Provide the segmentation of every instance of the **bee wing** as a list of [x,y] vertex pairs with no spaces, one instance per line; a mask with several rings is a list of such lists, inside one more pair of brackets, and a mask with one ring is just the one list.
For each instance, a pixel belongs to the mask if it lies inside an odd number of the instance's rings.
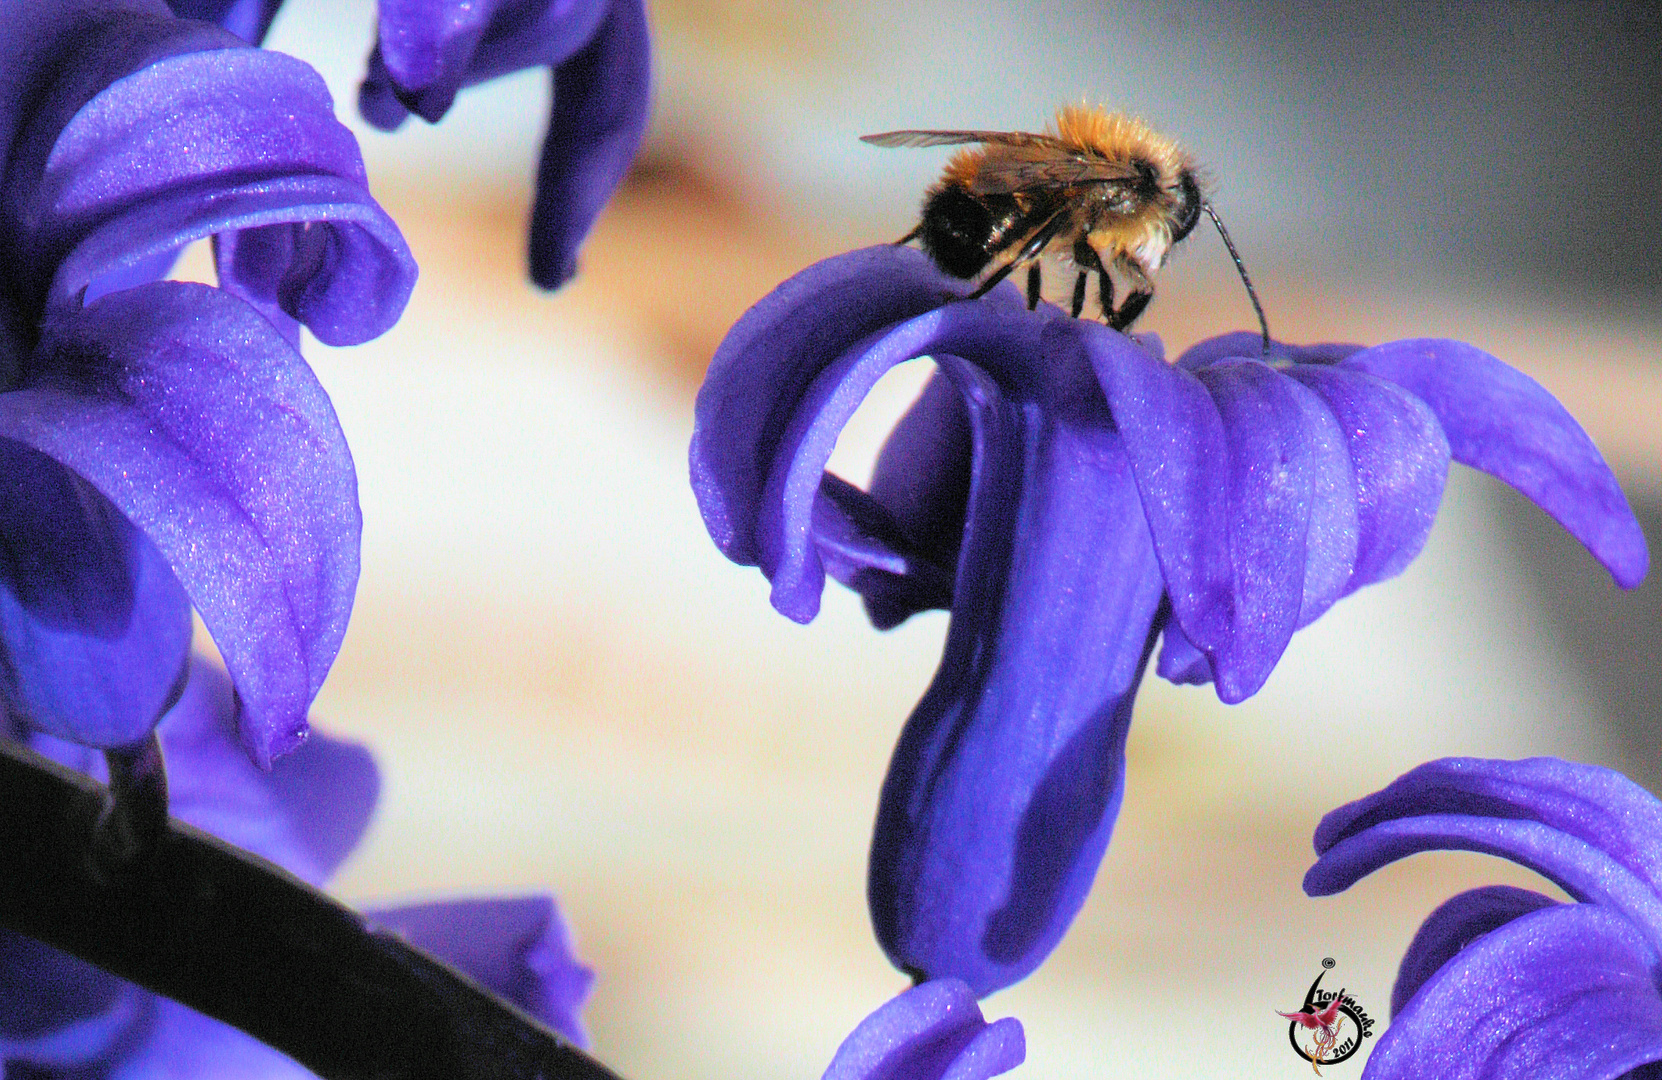
[[1131,165],[1092,157],[1081,157],[1070,151],[1068,156],[1044,155],[990,155],[981,163],[974,176],[973,188],[979,194],[1011,193],[1034,188],[1045,189],[1102,184],[1109,185],[1126,183],[1139,179],[1139,174]]
[[907,148],[978,143],[1011,146],[1034,146],[1066,150],[1065,144],[1053,136],[1031,133],[1007,131],[961,130],[900,130],[864,136],[861,141],[880,147]]

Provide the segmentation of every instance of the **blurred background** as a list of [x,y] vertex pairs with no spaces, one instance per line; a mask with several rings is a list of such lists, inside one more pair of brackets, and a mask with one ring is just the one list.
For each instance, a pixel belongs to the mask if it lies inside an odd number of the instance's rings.
[[[878,787],[898,728],[932,675],[947,621],[939,612],[880,635],[833,583],[819,621],[801,628],[772,613],[760,574],[726,564],[707,540],[685,478],[694,393],[721,334],[751,302],[814,259],[904,234],[945,152],[873,150],[858,135],[900,127],[1040,128],[1059,104],[1084,99],[1139,113],[1195,152],[1280,336],[1295,341],[1458,336],[1529,372],[1561,398],[1610,457],[1653,538],[1662,524],[1662,215],[1662,9],[1653,3],[1030,3],[992,4],[658,0],[656,117],[645,155],[590,239],[576,283],[546,296],[525,281],[524,230],[548,100],[547,73],[531,72],[464,93],[443,124],[380,135],[356,120],[356,84],[374,33],[369,0],[288,0],[268,44],[318,66],[362,143],[375,193],[403,227],[423,270],[411,308],[391,334],[352,351],[306,345],[356,452],[366,521],[363,578],[350,635],[314,713],[325,728],[369,742],[385,769],[385,796],[369,837],[337,884],[352,902],[552,890],[600,979],[587,1013],[597,1053],[631,1079],[817,1077],[851,1026],[905,984],[874,945],[864,908],[864,858]],[[1522,498],[1457,466],[1427,552],[1400,578],[1357,594],[1298,636],[1262,694],[1231,709],[1206,690],[1147,683],[1130,743],[1126,806],[1088,907],[1046,966],[983,1006],[1026,1025],[1029,1076],[1305,1076],[1274,1009],[1295,1010],[1322,960],[1384,1028],[1395,963],[1423,915],[1455,890],[1489,882],[1541,885],[1511,865],[1474,856],[1419,856],[1319,902],[1299,890],[1319,815],[1433,756],[1554,754],[1619,766],[1653,787],[1662,782],[1657,589],[1621,594],[1579,547]],[[1143,324],[1176,349],[1253,319],[1222,245],[1203,228],[1178,253]],[[916,363],[885,380],[840,444],[835,469],[855,481],[926,372]],[[1359,1075],[1362,1056],[1329,1073]]]

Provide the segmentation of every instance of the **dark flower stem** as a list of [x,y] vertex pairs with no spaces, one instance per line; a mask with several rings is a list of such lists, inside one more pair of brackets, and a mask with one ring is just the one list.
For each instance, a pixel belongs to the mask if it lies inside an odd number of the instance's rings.
[[105,756],[110,778],[108,800],[93,837],[92,850],[97,869],[113,875],[141,865],[153,852],[166,834],[169,822],[167,785],[158,738],[153,729],[145,739],[128,746],[107,750]]
[[143,837],[144,816],[165,800],[165,785],[143,749],[120,763],[114,807],[104,786],[14,744],[0,740],[0,926],[34,937],[236,1027],[293,1057],[326,1080],[617,1080],[615,1074],[470,980],[391,935],[369,931],[358,915],[275,866],[177,821],[164,820],[148,847],[109,873],[105,838],[131,796],[133,836]]

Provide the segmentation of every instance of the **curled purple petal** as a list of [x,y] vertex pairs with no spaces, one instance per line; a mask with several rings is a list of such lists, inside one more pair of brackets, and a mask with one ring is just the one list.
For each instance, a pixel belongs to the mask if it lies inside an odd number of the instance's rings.
[[1162,584],[1130,470],[1103,413],[1095,425],[1055,423],[1046,411],[1007,400],[983,369],[936,354],[969,408],[975,447],[974,476],[949,632],[940,671],[902,731],[883,789],[874,838],[868,894],[879,942],[901,970],[962,979],[981,995],[1021,979],[1039,964],[1060,939],[1088,892],[1118,813],[1132,698],[1149,655]]
[[238,300],[207,286],[163,282],[114,294],[51,326],[35,363],[38,379],[30,388],[0,395],[0,436],[30,445],[76,471],[116,505],[162,552],[202,615],[238,685],[244,746],[261,766],[298,745],[305,732],[305,711],[340,647],[357,579],[360,520],[350,455],[327,397],[309,369],[271,325]]
[[1012,1070],[1025,1059],[1025,1042],[1021,1024],[1012,1017],[986,1024],[971,989],[958,979],[939,979],[920,984],[892,999],[861,1022],[840,1046],[822,1080],[980,1080]]
[[1553,905],[1515,918],[1468,945],[1438,970],[1394,1019],[1371,1054],[1366,1073],[1369,1080],[1420,1080],[1426,1076],[1460,1080],[1494,1077],[1617,1077],[1662,1058],[1662,999],[1654,982],[1658,955],[1652,942],[1621,915],[1592,904]]
[[1469,850],[1499,855],[1541,873],[1578,900],[1605,905],[1623,914],[1662,944],[1662,899],[1657,884],[1659,848],[1653,839],[1662,833],[1662,805],[1641,788],[1613,771],[1542,758],[1518,762],[1446,758],[1414,769],[1381,791],[1328,814],[1315,832],[1319,859],[1304,877],[1304,891],[1313,896],[1337,893],[1387,863],[1427,850]]
[[822,478],[820,497],[815,500],[812,525],[816,547],[827,573],[861,595],[874,627],[889,629],[921,610],[950,607],[952,592],[952,571],[956,558],[944,564],[919,551],[886,506],[876,498],[827,472]]
[[594,981],[594,972],[574,957],[569,933],[551,897],[451,901],[369,911],[364,915],[372,925],[397,933],[400,937],[450,964],[545,1023],[581,1049],[590,1045],[579,1015]]
[[1420,927],[1405,953],[1392,992],[1390,1007],[1393,1017],[1402,1010],[1426,982],[1447,962],[1479,938],[1522,916],[1558,902],[1534,891],[1507,886],[1488,886],[1460,893],[1436,908]]
[[1635,517],[1606,463],[1584,431],[1553,397],[1529,377],[1474,347],[1453,341],[1420,339],[1379,345],[1350,356],[1342,365],[1394,382],[1428,403],[1446,433],[1453,459],[1489,473],[1518,489],[1581,541],[1623,587],[1634,588],[1648,571],[1649,552]]
[[226,287],[279,308],[331,345],[355,344],[383,333],[400,315],[414,284],[416,268],[400,232],[368,194],[361,158],[350,132],[334,119],[327,89],[311,68],[281,54],[243,48],[222,48],[167,58],[120,79],[87,102],[57,134],[34,193],[29,240],[54,269],[46,306],[59,311],[74,305],[88,284],[212,234],[247,228],[259,234],[231,247],[239,256],[220,265]]
[[144,739],[182,690],[191,636],[190,601],[161,553],[99,491],[46,455],[8,438],[0,438],[0,645],[6,662],[0,666],[0,695],[35,729],[87,746],[110,748]]
[[612,0],[593,40],[555,68],[552,114],[540,157],[530,231],[529,263],[532,280],[544,288],[554,289],[575,275],[577,249],[632,162],[646,131],[650,101],[650,44],[644,0]]
[[718,349],[697,398],[694,432],[689,455],[692,486],[709,533],[723,554],[740,564],[757,565],[762,557],[756,526],[768,476],[798,402],[813,382],[843,354],[848,343],[935,308],[962,287],[940,274],[920,252],[883,245],[854,252],[818,263],[785,282],[751,308],[729,332]]

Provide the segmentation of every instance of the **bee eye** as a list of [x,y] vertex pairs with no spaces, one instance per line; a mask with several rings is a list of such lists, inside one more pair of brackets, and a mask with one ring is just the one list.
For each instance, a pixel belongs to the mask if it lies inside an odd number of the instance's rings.
[[1172,237],[1174,243],[1183,239],[1190,233],[1198,221],[1202,207],[1202,196],[1192,171],[1185,169],[1180,175],[1180,187],[1182,202],[1175,213]]

